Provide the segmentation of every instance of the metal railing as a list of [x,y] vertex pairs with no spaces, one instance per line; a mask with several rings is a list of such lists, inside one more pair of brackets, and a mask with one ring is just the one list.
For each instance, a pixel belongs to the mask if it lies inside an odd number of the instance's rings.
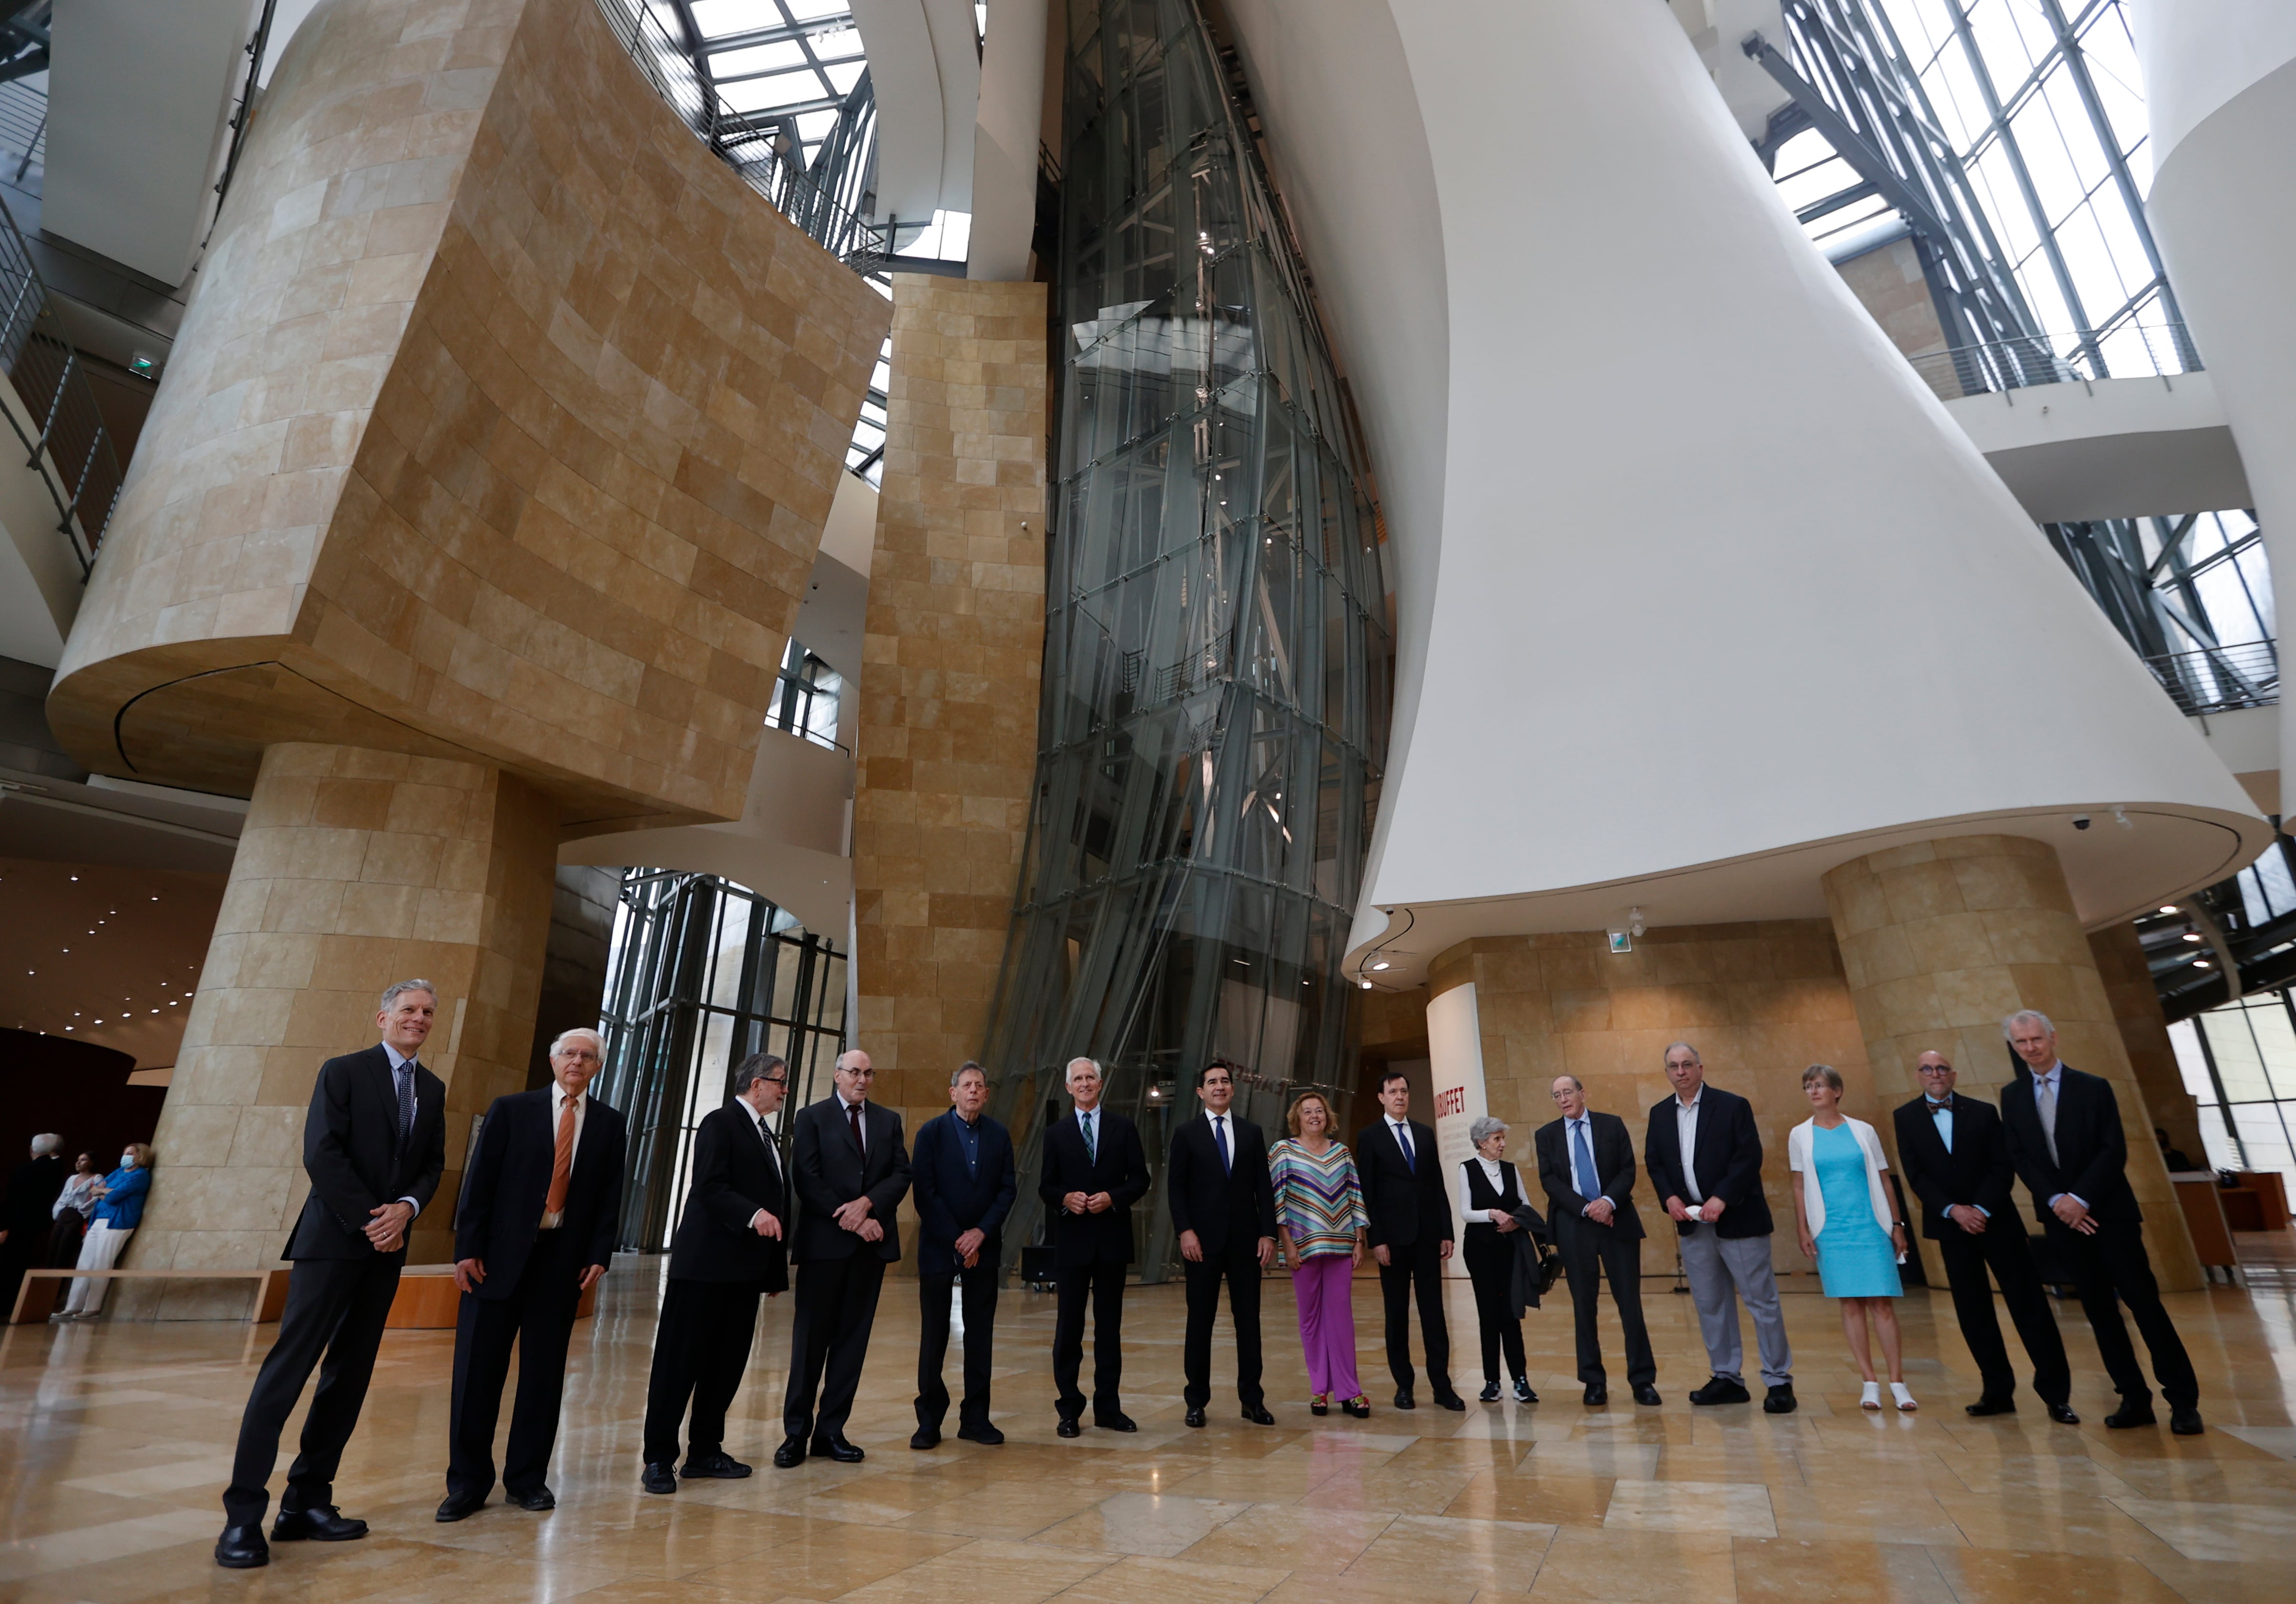
[[26,467],[38,472],[55,506],[59,531],[70,544],[85,579],[119,493],[123,470],[80,356],[68,335],[12,214],[0,201],[0,369],[12,384],[23,409],[7,408],[9,421],[26,454]]
[[860,273],[878,271],[892,243],[888,230],[856,215],[826,192],[777,143],[779,119],[754,118],[734,110],[701,75],[648,0],[594,0],[603,17],[659,96],[746,184],[828,251]]
[[2103,332],[2046,334],[1988,342],[1912,356],[1908,360],[1941,400],[2036,386],[2134,377],[2169,377],[2202,370],[2202,364],[2182,323],[2138,323],[2131,321]]
[[48,103],[45,93],[16,78],[0,84],[0,163],[4,163],[12,181],[20,182],[32,166],[44,166]]
[[2276,642],[2260,641],[2149,656],[2143,659],[2178,708],[2189,716],[2276,705],[2280,699]]

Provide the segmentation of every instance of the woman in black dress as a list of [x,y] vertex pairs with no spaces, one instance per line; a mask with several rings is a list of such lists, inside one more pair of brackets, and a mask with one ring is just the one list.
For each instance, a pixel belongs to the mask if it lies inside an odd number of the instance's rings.
[[1492,1116],[1477,1118],[1469,1128],[1477,1156],[1462,1162],[1465,1221],[1461,1248],[1477,1304],[1485,1384],[1480,1397],[1485,1404],[1500,1400],[1499,1362],[1503,1353],[1516,1402],[1529,1404],[1539,1401],[1528,1381],[1521,1322],[1510,1294],[1517,1248],[1513,1235],[1523,1229],[1513,1214],[1526,1202],[1516,1166],[1504,1158],[1508,1125]]

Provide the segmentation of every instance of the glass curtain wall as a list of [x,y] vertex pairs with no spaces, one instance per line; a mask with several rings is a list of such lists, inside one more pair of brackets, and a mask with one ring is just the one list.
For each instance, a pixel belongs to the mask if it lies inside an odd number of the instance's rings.
[[685,1195],[693,1133],[701,1118],[729,1099],[731,1070],[745,1057],[759,1050],[781,1054],[791,1068],[787,1110],[824,1093],[845,1034],[846,957],[831,940],[802,929],[789,913],[736,883],[711,875],[635,868],[625,871],[610,953],[602,1028],[607,1049],[596,1094],[628,1118],[631,1152],[618,1244],[625,1249],[652,1252],[667,1248]]
[[2278,1171],[2296,1184],[2296,1008],[2285,990],[2243,998],[2169,1026],[2185,1086],[2201,1105],[2201,1125],[2210,1168]]
[[[1242,1109],[1265,1125],[1279,1119],[1289,1087],[1345,1081],[1347,986],[1339,968],[1356,899],[1388,724],[1389,662],[1379,535],[1357,434],[1267,180],[1202,18],[1191,0],[1068,0],[1062,243],[1056,295],[1062,354],[1038,763],[1030,833],[987,1054],[1028,1167],[1069,1057],[1088,1053],[1110,1068],[1110,1104],[1139,1118],[1154,1167],[1168,1141],[1163,1110],[1193,1109],[1193,1073],[1213,1054],[1242,1067]],[[1158,1191],[1144,1205],[1143,1264],[1153,1277],[1172,1256]],[[1008,1236],[1014,1251],[1036,1234],[1033,1195]]]

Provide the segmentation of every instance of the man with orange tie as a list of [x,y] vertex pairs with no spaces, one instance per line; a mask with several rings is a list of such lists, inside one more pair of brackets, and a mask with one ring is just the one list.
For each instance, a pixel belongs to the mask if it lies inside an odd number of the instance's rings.
[[551,1048],[552,1086],[496,1099],[487,1113],[467,1166],[456,1221],[455,1279],[462,1292],[454,1363],[447,1494],[435,1514],[439,1522],[461,1521],[483,1506],[495,1484],[494,1439],[514,1338],[521,1372],[501,1474],[507,1502],[535,1512],[554,1508],[556,1499],[545,1480],[559,1421],[565,1363],[579,1297],[606,1272],[614,1243],[624,1175],[626,1123],[621,1113],[587,1096],[587,1086],[601,1067],[603,1043],[596,1032],[579,1028],[562,1033]]

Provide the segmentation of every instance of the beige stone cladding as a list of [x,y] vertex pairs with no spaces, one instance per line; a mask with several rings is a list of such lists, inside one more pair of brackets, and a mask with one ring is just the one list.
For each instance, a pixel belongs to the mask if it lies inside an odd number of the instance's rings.
[[888,438],[868,604],[857,746],[854,834],[858,1019],[855,1040],[873,1054],[882,1101],[913,1109],[911,1124],[945,1107],[948,1071],[981,1052],[1024,846],[1035,765],[1044,622],[1046,383],[1046,286],[896,276]]
[[50,702],[58,734],[92,770],[245,794],[266,744],[316,737],[509,767],[554,797],[568,823],[738,816],[764,712],[889,315],[882,299],[750,191],[660,101],[589,0],[332,0],[296,33],[258,111]]
[[1474,982],[1489,1108],[1512,1125],[1511,1153],[1535,1167],[1530,1133],[1557,1117],[1550,1095],[1554,1077],[1571,1073],[1586,1085],[1591,1106],[1625,1119],[1638,1158],[1636,1206],[1647,1230],[1644,1264],[1652,1273],[1672,1273],[1675,1240],[1642,1165],[1649,1109],[1672,1093],[1664,1073],[1664,1050],[1677,1039],[1696,1045],[1712,1084],[1750,1099],[1764,1145],[1764,1186],[1777,1223],[1773,1256],[1780,1271],[1808,1271],[1795,1245],[1785,1152],[1785,1133],[1809,1115],[1800,1076],[1812,1061],[1834,1065],[1849,1084],[1845,1107],[1858,1118],[1876,1118],[1863,1043],[1831,932],[1824,921],[1813,920],[1656,928],[1634,939],[1631,953],[1612,954],[1603,931],[1473,939],[1439,953],[1431,963],[1430,995]]
[[[1881,1102],[1890,1108],[1917,1094],[1914,1061],[1925,1050],[1943,1052],[1956,1067],[1961,1092],[1997,1103],[2013,1070],[1999,1022],[2018,1008],[2036,1009],[2053,1019],[2064,1062],[2112,1082],[2128,1137],[2128,1174],[2144,1213],[2148,1242],[2164,1289],[2187,1289],[2202,1284],[2202,1275],[2152,1133],[2152,1118],[2133,1072],[2122,1033],[2054,848],[2028,838],[1997,835],[1949,838],[1872,853],[1827,872],[1823,883]],[[1943,1285],[1942,1264],[1926,1245],[1923,1250],[1934,1284]],[[2016,1204],[2030,1220],[2030,1199],[2020,1183]]]

